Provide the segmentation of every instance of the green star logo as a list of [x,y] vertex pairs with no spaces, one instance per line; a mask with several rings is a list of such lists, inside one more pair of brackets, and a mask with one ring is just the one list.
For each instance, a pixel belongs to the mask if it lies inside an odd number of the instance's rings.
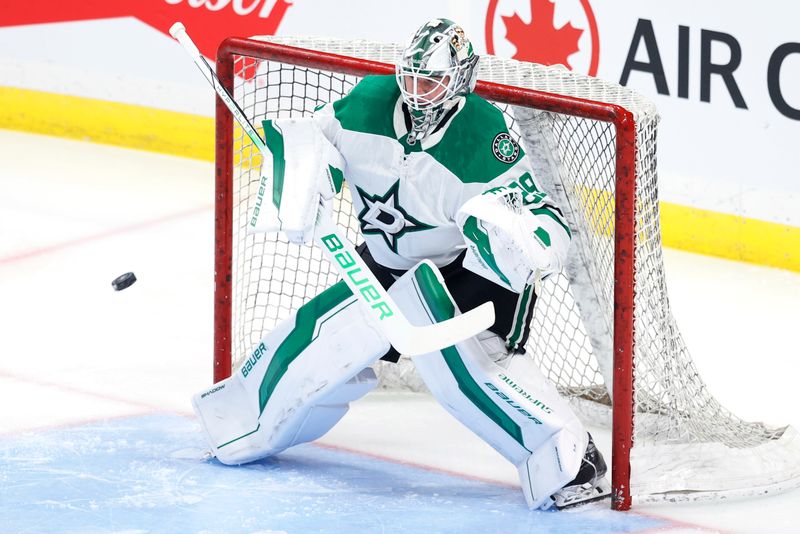
[[436,227],[421,222],[408,214],[400,204],[399,197],[399,180],[397,180],[384,195],[370,195],[357,186],[357,192],[364,206],[358,215],[361,229],[365,235],[374,234],[381,235],[387,245],[393,252],[397,253],[397,244],[399,239],[408,232],[427,230]]
[[505,157],[509,157],[513,154],[514,150],[513,144],[508,139],[502,139],[499,144],[498,148],[500,153]]

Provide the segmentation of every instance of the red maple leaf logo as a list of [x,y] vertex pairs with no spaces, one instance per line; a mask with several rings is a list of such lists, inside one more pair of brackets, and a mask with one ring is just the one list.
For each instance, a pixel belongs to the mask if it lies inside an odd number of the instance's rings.
[[571,68],[567,59],[570,55],[579,51],[578,42],[584,30],[576,28],[569,22],[560,28],[555,28],[554,21],[554,3],[549,0],[530,0],[531,22],[526,24],[517,13],[508,17],[502,16],[506,29],[506,37],[516,48],[515,59],[548,65],[561,64]]

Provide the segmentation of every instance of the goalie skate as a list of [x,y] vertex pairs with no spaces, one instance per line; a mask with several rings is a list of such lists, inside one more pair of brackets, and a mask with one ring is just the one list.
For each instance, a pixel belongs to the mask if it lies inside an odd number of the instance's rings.
[[583,459],[581,467],[576,477],[563,488],[551,496],[552,502],[551,507],[560,510],[603,499],[611,495],[611,487],[605,476],[607,469],[606,463],[594,443],[590,434],[586,452]]

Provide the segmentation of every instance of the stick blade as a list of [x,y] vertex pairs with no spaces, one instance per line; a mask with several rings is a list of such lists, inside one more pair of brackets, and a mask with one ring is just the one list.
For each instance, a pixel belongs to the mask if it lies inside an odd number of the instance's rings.
[[491,302],[487,302],[470,311],[441,322],[425,326],[411,327],[409,332],[405,332],[398,335],[396,340],[389,339],[395,349],[401,353],[409,356],[413,356],[435,352],[442,349],[474,336],[492,326],[495,320],[494,307]]

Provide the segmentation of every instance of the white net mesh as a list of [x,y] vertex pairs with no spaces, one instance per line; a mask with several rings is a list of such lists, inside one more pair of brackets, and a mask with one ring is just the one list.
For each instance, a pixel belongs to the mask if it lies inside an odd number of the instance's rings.
[[[663,273],[656,167],[657,112],[650,102],[625,87],[555,68],[484,56],[479,63],[479,79],[621,105],[633,113],[636,121],[636,206],[634,351],[635,387],[634,437],[631,490],[639,500],[700,498],[757,493],[796,486],[800,480],[800,443],[794,430],[744,422],[720,405],[708,391],[697,372],[671,314]],[[613,125],[569,115],[495,103],[505,114],[511,132],[519,138],[532,161],[543,186],[562,206],[573,233],[573,246],[566,272],[543,283],[536,307],[526,350],[589,423],[610,422],[614,288],[614,196],[616,172],[616,136]],[[292,245],[276,235],[246,235],[245,228],[259,185],[260,157],[239,129],[234,134],[234,210],[232,332],[232,357],[234,367],[275,324],[338,279],[336,273],[313,247]],[[337,73],[334,64],[326,71],[257,58],[235,56],[235,97],[248,117],[258,125],[262,119],[311,114],[317,105],[343,97],[358,81],[356,77]],[[268,38],[275,42],[393,64],[401,47],[370,42],[312,39]],[[419,390],[425,388],[408,360],[402,359],[399,365],[382,363],[378,366],[384,387]],[[361,240],[346,187],[336,204],[336,220],[355,244]]]

